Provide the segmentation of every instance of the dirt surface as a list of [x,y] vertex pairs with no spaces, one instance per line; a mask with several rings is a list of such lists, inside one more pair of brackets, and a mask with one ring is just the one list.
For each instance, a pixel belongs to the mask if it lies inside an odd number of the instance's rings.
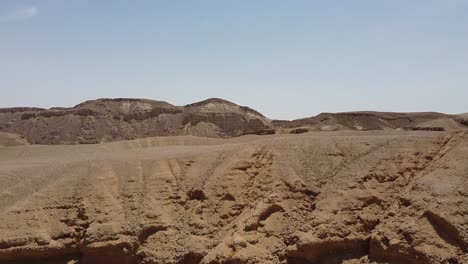
[[[468,136],[466,131],[429,131],[382,130],[378,131],[354,131],[308,132],[300,134],[250,135],[226,139],[188,136],[156,137],[91,145],[13,146],[0,148],[0,263],[176,263],[181,264],[302,263],[422,263],[468,263]],[[210,111],[194,104],[195,114]]]

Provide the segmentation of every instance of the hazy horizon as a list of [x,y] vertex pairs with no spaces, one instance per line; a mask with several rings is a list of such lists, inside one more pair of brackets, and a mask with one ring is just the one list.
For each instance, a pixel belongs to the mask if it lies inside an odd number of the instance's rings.
[[68,2],[53,0],[7,0],[0,2],[0,93],[0,107],[27,106],[47,108],[54,107],[70,107],[87,100],[102,98],[141,98],[165,101],[175,105],[183,105],[214,97],[221,98],[252,108],[273,119],[293,119],[311,116],[324,112],[368,111],[419,112],[431,111],[455,114],[467,112],[468,82],[468,1],[379,1],[363,0],[350,2],[330,1],[199,1],[120,1],[104,2],[86,1]]

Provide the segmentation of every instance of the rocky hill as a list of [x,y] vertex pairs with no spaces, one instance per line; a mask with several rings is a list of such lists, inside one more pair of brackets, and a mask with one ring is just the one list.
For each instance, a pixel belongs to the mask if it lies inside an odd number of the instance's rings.
[[12,133],[32,144],[82,144],[97,143],[157,136],[168,136],[189,135],[220,138],[234,137],[248,134],[301,133],[310,131],[363,130],[394,130],[458,131],[468,129],[468,119],[466,115],[450,115],[432,112],[407,113],[369,112],[323,113],[313,117],[299,119],[291,121],[271,120],[253,109],[218,98],[214,98],[183,106],[175,106],[166,102],[143,99],[133,99],[119,98],[117,99],[99,99],[84,102],[70,108],[57,107],[46,109],[26,107],[8,108],[0,109],[0,132]]
[[408,130],[417,130],[454,131],[467,129],[468,125],[463,122],[462,117],[434,112],[420,112],[406,113],[384,112],[363,111],[361,112],[328,113],[322,113],[317,116],[290,121],[274,120],[273,123],[276,127],[291,128],[303,127],[309,130],[318,131],[349,130],[389,130],[393,129]]
[[61,144],[96,143],[119,140],[156,136],[190,135],[214,137],[229,137],[258,132],[268,128],[270,121],[258,112],[247,107],[240,106],[225,100],[214,98],[185,106],[175,106],[165,102],[142,99],[102,99],[87,101],[70,108],[56,108],[46,109],[21,107],[0,109],[0,132],[6,132],[19,134],[34,144]]

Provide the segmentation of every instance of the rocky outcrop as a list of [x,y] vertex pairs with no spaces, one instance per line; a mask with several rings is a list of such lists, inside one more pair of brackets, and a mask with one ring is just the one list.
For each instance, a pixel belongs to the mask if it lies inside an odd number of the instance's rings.
[[414,131],[444,131],[446,130],[442,127],[406,127],[403,129],[407,130]]
[[468,116],[464,116],[466,117],[462,117],[456,118],[456,121],[461,125],[468,128]]
[[305,128],[295,128],[297,129],[292,129],[290,132],[290,134],[300,134],[309,132],[309,129]]
[[468,129],[465,115],[449,115],[431,112],[409,113],[369,112],[323,113],[313,117],[289,121],[285,120],[270,120],[257,111],[245,106],[240,106],[228,101],[217,98],[213,98],[184,106],[175,106],[166,102],[143,99],[133,99],[123,98],[109,99],[108,98],[87,101],[70,108],[58,107],[47,109],[25,107],[9,108],[0,109],[0,132],[19,134],[32,144],[87,144],[156,136],[192,135],[196,136],[228,138],[249,134],[262,135],[269,135],[277,133],[303,133],[307,131],[372,130],[389,130],[458,131]]
[[[442,129],[449,131],[463,130],[466,129],[460,121],[462,117],[433,112],[396,113],[385,112],[347,112],[343,113],[322,113],[317,116],[290,121],[280,120],[273,120],[273,124],[277,127],[286,128],[295,128],[308,127],[312,130],[323,130],[327,131],[334,130],[377,130],[400,129],[416,130],[439,131]],[[436,130],[430,130],[431,126]]]
[[258,112],[247,107],[243,107],[222,99],[211,99],[181,107],[172,105],[165,102],[141,99],[132,99],[119,98],[115,99],[102,99],[87,101],[71,108],[52,108],[48,110],[35,108],[12,108],[0,109],[0,131],[19,134],[34,144],[63,144],[94,143],[154,136],[168,136],[192,134],[198,136],[223,137],[231,137],[246,134],[260,134],[271,128],[270,121]]

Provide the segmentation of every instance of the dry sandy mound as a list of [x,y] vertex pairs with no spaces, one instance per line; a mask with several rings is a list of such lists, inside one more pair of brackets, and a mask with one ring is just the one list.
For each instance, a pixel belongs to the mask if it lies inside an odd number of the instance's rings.
[[468,136],[466,132],[388,131],[335,131],[329,132],[259,136],[251,135],[227,139],[186,136],[151,138],[91,145],[21,146],[0,149],[0,263],[88,263],[239,264],[256,263],[293,264],[408,263],[413,264],[468,263]]
[[423,122],[418,124],[417,127],[428,128],[441,128],[446,131],[456,131],[464,129],[463,125],[462,125],[454,119],[452,118],[439,118],[441,119],[430,120],[432,121]]
[[1,133],[0,131],[0,146],[13,146],[28,145],[28,143],[25,139],[20,137],[19,135],[10,133]]

